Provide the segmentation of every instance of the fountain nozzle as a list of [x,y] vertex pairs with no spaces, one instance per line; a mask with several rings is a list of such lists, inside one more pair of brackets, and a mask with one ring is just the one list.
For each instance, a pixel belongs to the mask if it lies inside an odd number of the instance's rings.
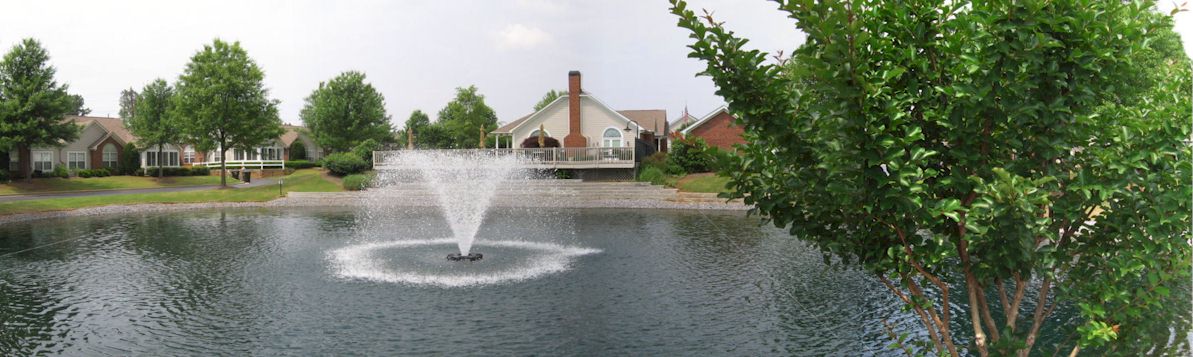
[[447,256],[447,260],[452,261],[477,261],[483,259],[483,254],[477,253],[471,253],[467,255],[462,255],[459,253],[452,253]]

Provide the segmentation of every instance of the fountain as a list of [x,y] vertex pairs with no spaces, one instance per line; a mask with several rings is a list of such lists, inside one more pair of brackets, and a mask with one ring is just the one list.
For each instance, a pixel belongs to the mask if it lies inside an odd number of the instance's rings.
[[525,175],[517,158],[511,155],[495,156],[488,151],[434,150],[405,150],[385,154],[384,160],[387,166],[403,168],[382,174],[386,185],[394,186],[407,185],[422,185],[434,192],[436,202],[450,226],[459,251],[448,255],[448,261],[479,261],[484,255],[471,252],[476,235],[497,190],[504,182],[516,176]]

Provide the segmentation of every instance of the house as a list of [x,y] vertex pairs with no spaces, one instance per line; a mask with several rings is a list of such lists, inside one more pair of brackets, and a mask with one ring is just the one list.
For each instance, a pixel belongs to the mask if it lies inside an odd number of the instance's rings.
[[733,145],[747,143],[743,137],[744,132],[743,128],[735,124],[736,117],[729,113],[727,107],[721,106],[705,116],[683,128],[679,132],[682,137],[700,137],[710,146],[717,147],[726,150],[733,150]]
[[[137,137],[130,132],[120,118],[81,116],[68,116],[62,120],[74,123],[80,127],[80,133],[76,141],[62,142],[57,146],[34,147],[22,152],[9,153],[9,170],[24,176],[27,170],[49,172],[60,166],[71,170],[105,168],[116,171],[120,169],[120,159],[128,145],[137,142]],[[284,132],[279,138],[252,150],[228,150],[224,152],[232,167],[283,168],[281,161],[289,159],[295,143],[302,143],[307,159],[312,161],[322,158],[323,153],[302,126],[283,125]],[[193,145],[178,145],[168,144],[162,146],[160,154],[157,147],[140,147],[140,167],[156,167],[160,160],[165,167],[188,167],[194,165],[217,165],[221,154],[215,151],[207,152],[196,152]],[[20,162],[32,162],[32,167],[24,167]],[[267,163],[262,160],[272,160],[277,162]]]
[[686,107],[685,108],[683,114],[678,118],[670,122],[670,127],[677,132],[686,128],[689,125],[698,121],[698,118],[690,115]]
[[[69,142],[62,142],[57,146],[45,146],[35,147],[9,154],[9,171],[17,172],[24,177],[30,170],[48,172],[62,166],[72,170],[106,168],[112,170],[119,170],[120,158],[126,146],[135,141],[135,137],[125,127],[122,120],[117,118],[82,116],[67,116],[63,121],[72,122],[81,128],[77,140]],[[32,162],[32,166],[21,165],[22,162]]]
[[667,142],[670,129],[665,110],[614,110],[591,94],[582,90],[580,71],[571,71],[568,75],[568,95],[560,97],[538,111],[527,115],[502,126],[490,134],[497,136],[509,136],[514,147],[518,146],[526,139],[538,136],[541,127],[545,136],[558,139],[565,148],[615,148],[620,147],[642,149],[650,152],[667,150]]
[[250,150],[234,149],[196,152],[194,145],[163,145],[160,155],[156,146],[141,149],[141,167],[156,167],[159,160],[163,163],[163,167],[188,167],[197,165],[211,167],[218,167],[221,155],[226,156],[227,163],[232,167],[261,168],[282,168],[282,161],[287,161],[291,159],[293,149],[297,149],[294,143],[301,143],[305,153],[305,159],[314,161],[322,158],[323,153],[303,126],[283,125],[283,133],[280,137]]

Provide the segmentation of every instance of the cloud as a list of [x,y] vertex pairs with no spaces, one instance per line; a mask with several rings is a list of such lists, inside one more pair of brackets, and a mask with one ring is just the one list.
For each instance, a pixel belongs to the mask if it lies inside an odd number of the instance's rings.
[[521,24],[512,24],[497,32],[497,47],[503,49],[530,49],[549,42],[552,40],[552,36],[548,33],[538,28]]
[[565,4],[563,2],[555,0],[518,0],[517,5],[522,8],[537,11],[552,13],[563,12]]

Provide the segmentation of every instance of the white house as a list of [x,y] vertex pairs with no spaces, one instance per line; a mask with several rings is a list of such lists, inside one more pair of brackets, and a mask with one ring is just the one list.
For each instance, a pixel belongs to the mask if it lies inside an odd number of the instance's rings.
[[495,136],[511,136],[512,147],[518,147],[525,139],[538,137],[540,128],[544,131],[545,136],[555,138],[566,148],[593,147],[607,148],[636,147],[636,137],[652,146],[652,150],[666,150],[667,135],[670,129],[665,110],[630,110],[616,111],[589,93],[583,91],[581,85],[581,74],[577,71],[570,71],[568,77],[569,86],[567,95],[558,98],[540,110],[517,119],[499,128],[491,133]]
[[290,160],[292,148],[296,142],[300,142],[305,151],[307,159],[313,161],[322,158],[323,153],[302,126],[283,125],[284,132],[280,137],[250,150],[233,149],[202,152],[196,152],[193,145],[163,145],[160,155],[157,146],[142,148],[141,159],[141,167],[156,167],[159,160],[163,163],[163,167],[178,167],[198,165],[209,165],[213,167],[218,164],[222,156],[226,156],[226,160],[234,167],[241,167],[280,168],[283,161]]

